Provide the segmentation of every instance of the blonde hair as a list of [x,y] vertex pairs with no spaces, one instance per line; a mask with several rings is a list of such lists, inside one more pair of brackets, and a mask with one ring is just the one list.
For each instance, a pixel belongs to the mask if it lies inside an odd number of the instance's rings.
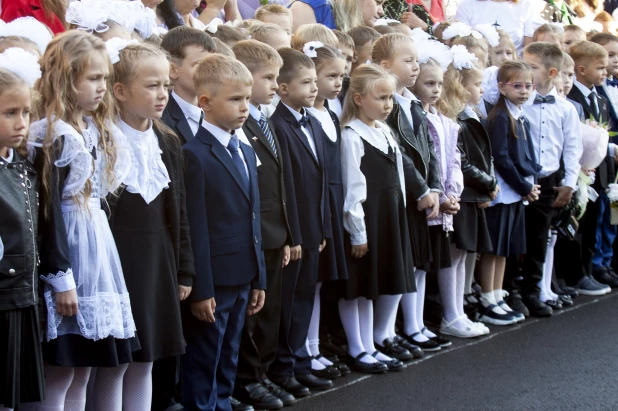
[[545,34],[551,34],[561,39],[562,37],[562,33],[558,28],[558,27],[552,24],[547,23],[540,26],[534,31],[533,38],[533,42],[537,42],[540,35]]
[[[42,76],[35,88],[40,96],[40,108],[36,111],[44,116],[48,124],[43,146],[44,157],[43,176],[43,188],[49,196],[53,186],[52,181],[55,167],[54,160],[62,151],[62,140],[55,137],[53,124],[60,119],[79,130],[79,126],[75,122],[73,114],[82,110],[78,105],[78,92],[74,86],[79,83],[81,77],[90,65],[90,57],[95,53],[100,53],[108,64],[110,74],[113,70],[105,44],[102,40],[81,30],[73,30],[61,34],[52,39],[40,61]],[[97,109],[90,114],[95,125],[100,134],[98,145],[100,152],[106,157],[106,165],[103,177],[106,181],[108,186],[113,186],[115,182],[114,168],[116,160],[116,151],[108,125],[113,123],[113,104],[111,94],[106,91]],[[83,199],[86,205],[92,191],[92,183],[89,179],[84,186]],[[75,195],[74,200],[80,201]],[[49,207],[46,207],[46,216]]]
[[361,5],[359,0],[338,0],[330,2],[337,28],[345,32],[346,32],[355,27],[364,26],[364,22]]
[[379,64],[383,61],[391,61],[395,53],[395,48],[398,43],[404,42],[414,44],[414,41],[409,37],[399,33],[390,33],[381,37],[374,43],[372,51],[372,60],[374,64]]
[[505,30],[501,29],[497,29],[499,37],[499,42],[498,46],[494,47],[490,47],[492,52],[489,56],[489,60],[491,64],[494,64],[491,59],[491,55],[495,48],[499,48],[504,47],[510,49],[514,59],[518,58],[517,57],[517,49],[511,37]]
[[213,54],[207,56],[199,62],[195,69],[193,80],[195,87],[200,93],[205,90],[215,94],[218,92],[219,87],[223,84],[239,83],[244,86],[250,86],[254,83],[252,76],[248,69],[240,62],[230,57],[219,54]]
[[213,37],[212,39],[213,39],[215,47],[214,52],[215,53],[233,58],[235,58],[235,55],[232,49],[229,45],[225,43],[221,40]]
[[562,68],[563,69],[566,67],[574,67],[575,64],[573,58],[567,53],[563,53],[563,57]]
[[374,27],[375,30],[383,36],[389,34],[399,33],[399,32],[396,28],[392,27],[389,25],[380,25],[382,26],[378,26]]
[[596,43],[588,41],[581,41],[571,46],[570,51],[570,55],[574,61],[575,66],[588,63],[592,61],[600,58],[604,58],[608,57],[608,54],[604,47]]
[[577,32],[585,35],[586,33],[580,26],[573,24],[571,25],[565,25],[563,28],[565,33],[566,32],[570,31],[574,32]]
[[474,74],[482,76],[482,71],[477,66],[470,69],[457,70],[452,64],[444,74],[444,80],[442,92],[440,98],[436,104],[436,109],[441,113],[447,117],[456,120],[458,114],[463,111],[470,98],[470,93],[467,91],[466,86]]
[[246,30],[230,26],[224,25],[219,25],[215,34],[208,33],[212,38],[217,38],[227,45],[231,47],[238,42],[244,40],[248,39],[248,34]]
[[35,50],[40,57],[40,51],[38,45],[33,41],[27,38],[19,36],[7,36],[5,37],[0,37],[0,53],[4,52],[7,49],[13,47],[21,48],[27,51],[31,50]]
[[360,27],[355,27],[346,33],[354,40],[355,49],[363,46],[369,42],[374,42],[381,37],[380,33],[374,29],[370,27],[364,26],[358,26]]
[[[29,85],[20,77],[12,72],[4,69],[0,69],[0,98],[6,92],[18,86],[23,86],[30,89]],[[26,155],[26,146],[27,140],[25,137],[17,150],[21,155]],[[32,91],[30,94],[32,99]],[[32,113],[31,116],[32,119]]]
[[346,33],[339,30],[332,30],[332,31],[335,35],[337,38],[338,42],[338,46],[337,46],[339,49],[346,48],[353,50],[355,49],[354,41],[351,36],[350,36]]
[[329,28],[321,24],[315,23],[317,24],[307,24],[299,27],[293,35],[291,43],[292,48],[302,51],[305,44],[312,41],[319,41],[326,45],[337,47],[338,43],[338,39]]
[[266,4],[256,9],[254,16],[255,20],[261,21],[266,15],[270,14],[279,15],[283,15],[287,16],[292,20],[292,13],[288,8],[283,6],[279,4]]
[[300,51],[290,48],[283,48],[278,50],[283,62],[277,81],[279,84],[291,82],[301,69],[315,69],[315,64],[313,60]]
[[358,118],[360,110],[354,101],[354,95],[357,94],[363,96],[374,91],[379,83],[384,82],[390,83],[394,92],[396,85],[396,81],[394,77],[389,74],[379,66],[373,64],[371,65],[362,65],[356,68],[351,76],[349,88],[344,101],[341,122],[342,126],[344,126],[354,119]]
[[236,23],[235,26],[240,29],[249,30],[249,31],[254,27],[263,24],[262,22],[255,19],[248,19],[240,21],[237,25]]
[[284,29],[277,25],[270,23],[263,23],[259,25],[254,25],[250,30],[251,39],[264,43],[266,43],[270,37],[277,34],[288,35]]
[[233,51],[237,60],[244,64],[252,74],[261,68],[268,65],[275,65],[280,68],[283,64],[283,61],[281,57],[273,47],[255,40],[246,40],[238,43],[234,46]]

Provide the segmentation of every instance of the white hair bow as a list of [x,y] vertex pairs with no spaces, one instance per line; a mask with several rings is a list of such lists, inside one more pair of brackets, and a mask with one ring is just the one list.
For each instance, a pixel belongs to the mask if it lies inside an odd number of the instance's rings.
[[4,69],[13,73],[20,77],[31,87],[33,87],[35,82],[41,77],[42,73],[38,61],[38,57],[21,48],[15,47],[10,47],[0,54],[0,69]]
[[434,40],[425,40],[417,43],[418,55],[418,60],[419,64],[426,64],[431,59],[435,60],[439,64],[443,71],[446,71],[453,60],[453,55],[449,47],[438,41]]
[[42,23],[37,20],[33,17],[20,17],[8,23],[5,23],[0,20],[0,37],[13,36],[18,36],[26,38],[36,43],[41,55],[43,55],[47,46],[52,39],[52,34],[48,28]]
[[474,30],[482,34],[488,42],[491,47],[497,47],[499,44],[500,37],[495,26],[488,24],[478,24],[474,26]]
[[468,25],[464,23],[460,22],[456,22],[451,25],[444,30],[442,36],[443,39],[447,40],[451,39],[455,37],[463,37],[472,36],[478,40],[484,36],[476,30],[474,30]]
[[116,37],[110,39],[105,42],[107,51],[110,57],[112,64],[117,64],[120,60],[120,54],[119,56],[120,51],[127,47],[127,46],[140,43],[136,40],[128,40]]
[[307,43],[306,43],[303,48],[303,53],[308,56],[308,57],[313,58],[317,57],[317,50],[325,45],[322,42],[318,41],[312,41]]
[[391,23],[401,23],[397,20],[386,18],[382,18],[380,19],[376,19],[375,24],[374,22],[374,27],[377,26],[387,26]]
[[451,47],[451,51],[453,58],[453,65],[457,70],[470,69],[474,68],[474,63],[478,61],[478,58],[473,54],[468,51],[465,46],[461,45],[455,45]]

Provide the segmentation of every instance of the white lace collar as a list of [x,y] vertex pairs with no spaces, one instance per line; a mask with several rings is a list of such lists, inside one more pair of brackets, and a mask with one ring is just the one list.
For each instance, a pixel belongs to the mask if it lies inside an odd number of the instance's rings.
[[132,169],[127,178],[122,182],[126,184],[126,189],[129,193],[140,194],[147,204],[151,202],[161,193],[163,189],[168,188],[170,180],[168,172],[161,156],[162,152],[156,135],[151,124],[148,130],[144,132],[136,130],[128,125],[123,121],[119,119],[118,126],[127,138],[128,142],[132,149],[131,157],[132,159]]

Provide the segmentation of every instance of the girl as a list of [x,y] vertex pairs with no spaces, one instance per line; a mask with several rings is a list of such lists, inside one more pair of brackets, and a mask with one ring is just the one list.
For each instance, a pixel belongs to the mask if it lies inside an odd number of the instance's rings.
[[[453,46],[452,50],[454,61],[445,74],[442,96],[438,103],[438,107],[447,117],[456,119],[460,127],[458,146],[462,154],[461,165],[465,185],[460,199],[460,210],[454,217],[454,232],[451,245],[451,257],[462,256],[459,265],[454,267],[457,280],[457,314],[459,319],[456,324],[458,331],[463,327],[477,327],[488,333],[488,329],[480,323],[472,323],[463,311],[465,302],[464,298],[470,299],[475,308],[478,302],[472,294],[471,289],[477,253],[490,252],[492,248],[484,210],[495,197],[498,189],[494,175],[489,137],[474,109],[480,102],[482,95],[482,71],[474,65],[476,59],[461,46]],[[449,330],[440,331],[448,334]]]
[[[378,66],[362,65],[353,72],[349,91],[344,102],[342,142],[342,163],[344,198],[344,225],[346,232],[346,245],[349,278],[344,284],[339,304],[341,319],[348,341],[349,353],[354,359],[352,365],[357,371],[372,373],[401,369],[403,363],[376,350],[373,335],[374,322],[372,300],[414,292],[413,264],[405,208],[405,187],[401,153],[388,128],[383,124],[392,109],[392,97],[396,84],[394,79]],[[388,326],[389,317],[376,319],[384,324],[377,324],[377,328]]]
[[531,139],[529,139],[529,122],[522,116],[521,105],[526,101],[534,88],[531,68],[524,63],[516,61],[504,61],[497,73],[497,87],[499,91],[499,97],[488,117],[487,123],[494,161],[496,178],[501,190],[486,211],[486,215],[493,251],[482,256],[480,269],[482,294],[479,317],[482,322],[498,325],[508,325],[524,319],[523,314],[511,310],[504,300],[504,293],[502,289],[506,259],[510,256],[518,256],[526,253],[524,201],[536,201],[540,192],[538,185],[534,184],[535,178],[541,168],[536,161]]
[[[337,97],[341,90],[346,64],[343,54],[333,47],[324,45],[320,42],[312,42],[314,49],[304,47],[306,53],[315,63],[318,81],[318,93],[313,106],[307,110],[319,120],[326,135],[324,141],[328,168],[329,188],[329,197],[331,212],[333,238],[326,242],[326,247],[320,255],[320,281],[343,280],[347,279],[347,269],[345,259],[343,221],[342,211],[344,202],[341,172],[341,147],[340,126],[338,118],[326,105],[326,101]],[[341,371],[333,368],[333,363],[321,355],[319,349],[320,295],[322,283],[317,284],[313,310],[308,336],[307,347],[309,354],[315,358],[312,362],[313,373],[321,377],[330,379],[341,375]]]
[[[109,197],[111,214],[110,223],[118,249],[137,327],[141,350],[132,353],[133,364],[98,369],[94,392],[94,403],[96,409],[150,409],[152,396],[152,368],[154,360],[184,354],[184,345],[179,303],[189,295],[194,274],[193,261],[184,201],[185,197],[180,143],[175,135],[158,121],[168,100],[169,62],[161,50],[146,44],[132,44],[119,51],[119,61],[114,65],[113,90],[119,113],[119,127],[127,137],[133,152],[132,173],[122,182],[126,185],[118,195]],[[127,43],[119,41],[119,49]],[[148,272],[147,281],[143,274]]]
[[499,42],[497,46],[490,48],[490,65],[493,66],[499,67],[504,61],[517,59],[517,52],[513,41],[508,33],[502,29],[498,29],[497,31],[499,35]]
[[132,361],[131,352],[139,348],[129,299],[115,243],[105,214],[100,205],[108,194],[115,191],[128,174],[131,166],[130,151],[122,134],[112,123],[111,98],[106,91],[111,64],[104,42],[88,33],[77,30],[65,33],[53,39],[41,60],[42,77],[37,86],[43,119],[32,124],[29,138],[33,147],[41,147],[43,155],[37,155],[36,160],[42,162],[44,192],[46,196],[46,218],[54,217],[48,212],[54,204],[61,204],[62,214],[51,223],[65,227],[65,236],[58,236],[53,240],[68,247],[73,273],[48,276],[44,292],[47,311],[47,342],[45,346],[47,398],[42,405],[45,410],[83,409],[90,367],[113,367]]
[[[18,48],[12,48],[0,54],[0,183],[2,187],[0,229],[0,291],[3,297],[0,303],[0,326],[3,331],[0,340],[0,348],[3,353],[0,360],[0,410],[6,411],[25,403],[42,401],[44,394],[44,378],[38,307],[38,256],[41,256],[41,272],[58,276],[71,271],[65,250],[55,249],[53,241],[49,239],[39,247],[38,195],[39,179],[33,166],[27,159],[24,152],[24,138],[27,134],[30,121],[31,99],[31,84],[41,75],[36,56]],[[42,226],[40,233],[47,233]]]

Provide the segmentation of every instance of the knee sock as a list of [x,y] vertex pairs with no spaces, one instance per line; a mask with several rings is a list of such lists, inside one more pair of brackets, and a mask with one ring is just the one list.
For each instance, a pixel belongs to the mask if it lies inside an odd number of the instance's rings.
[[152,399],[152,372],[153,362],[147,362],[145,363],[133,363],[129,364],[123,379],[123,390],[122,401],[124,410],[150,410]]
[[540,289],[540,297],[541,301],[556,300],[559,298],[551,289],[551,283],[553,268],[554,250],[555,244],[557,240],[557,235],[549,231],[548,242],[546,254],[545,258],[545,262],[543,265],[543,276],[541,280],[538,285]]
[[380,295],[373,306],[375,311],[373,335],[374,341],[381,345],[382,345],[384,340],[391,337],[391,333],[390,329],[392,324],[394,330],[394,323],[396,318],[398,306],[401,299],[401,295]]
[[467,253],[465,264],[465,268],[466,272],[465,279],[464,294],[472,294],[472,285],[474,278],[474,274],[475,270],[477,253]]
[[[320,356],[319,345],[320,317],[321,313],[320,294],[322,283],[318,283],[316,287],[316,291],[314,299],[314,304],[308,332],[307,343],[307,350],[309,354],[315,357]],[[323,357],[313,361],[317,361],[327,367],[333,365],[333,363]],[[324,369],[318,367],[317,369]]]
[[363,345],[366,351],[370,356],[377,352],[375,358],[379,361],[389,361],[391,358],[377,351],[374,344],[373,333],[373,325],[374,321],[373,316],[373,302],[363,297],[358,299],[358,304],[360,323],[360,333]]
[[45,400],[38,404],[37,405],[37,410],[42,411],[63,411],[67,392],[72,383],[75,369],[71,367],[61,367],[45,365]]
[[501,308],[501,307],[497,305],[496,295],[494,291],[490,291],[492,292],[485,293],[481,293],[481,305],[483,305],[483,307],[488,307],[492,305],[494,305],[495,306],[491,309],[494,313],[503,315],[507,312]]
[[[417,270],[416,273],[418,274],[417,279],[417,292],[418,294],[416,304],[417,302],[417,324],[421,332],[425,337],[430,338],[434,338],[437,336],[435,334],[427,329],[424,324],[424,308],[426,285],[426,272],[422,270]],[[414,338],[418,341],[421,340],[416,337]],[[420,293],[419,290],[423,290]]]
[[[339,301],[339,309],[341,321],[347,338],[349,354],[354,358],[366,351],[363,345],[360,329],[360,323],[368,320],[359,316],[359,312],[358,299],[350,301],[341,299]],[[374,363],[378,361],[372,357],[370,352],[359,360],[362,362],[369,363]]]
[[[320,361],[315,358],[311,357],[311,366],[312,370],[322,370],[326,368],[327,367],[320,362]],[[305,347],[308,353],[311,353],[310,348],[310,343],[308,339],[307,339],[305,343]]]
[[[421,323],[418,322],[419,316],[418,309],[423,310],[425,290],[425,278],[426,272],[418,269],[415,272],[415,276],[417,292],[413,293],[403,294],[401,301],[402,308],[404,315],[404,333],[409,336],[419,333],[411,338],[419,342],[425,342],[429,339],[421,333],[422,325],[422,311],[420,315]],[[420,298],[421,303],[418,302]]]
[[86,398],[88,383],[91,372],[91,367],[76,367],[74,370],[73,380],[66,394],[64,406],[64,411],[84,411],[86,404]]
[[124,375],[128,368],[128,364],[122,364],[116,367],[98,367],[94,392],[94,405],[96,410],[121,410],[123,405],[123,383]]

